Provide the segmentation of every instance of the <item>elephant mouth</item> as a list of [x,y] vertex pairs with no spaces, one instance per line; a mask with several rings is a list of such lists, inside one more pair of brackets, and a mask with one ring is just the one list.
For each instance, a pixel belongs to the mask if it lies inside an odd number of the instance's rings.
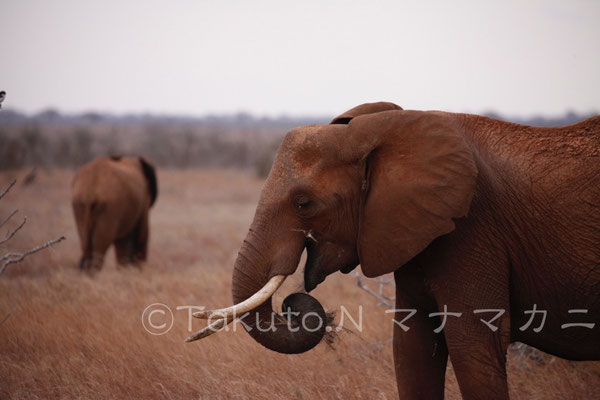
[[[358,262],[353,260],[342,262],[341,265],[338,264],[339,256],[332,256],[331,249],[319,247],[311,240],[306,240],[305,245],[307,253],[307,257],[304,270],[304,278],[305,290],[309,292],[316,288],[319,284],[323,282],[329,274],[338,271],[347,274],[356,268]],[[339,254],[336,250],[335,255]]]
[[311,272],[311,268],[307,265],[305,268],[304,277],[305,288],[306,292],[310,292],[315,289],[318,285],[324,281],[326,277],[326,275],[322,273],[317,273]]
[[304,279],[305,289],[308,293],[317,287],[317,286],[325,280],[326,274],[322,272],[322,268],[320,268],[320,261],[321,257],[318,256],[314,244],[307,240],[305,243],[305,247],[307,252],[307,257],[304,270]]
[[353,264],[355,265],[350,265],[340,268],[340,272],[344,274],[347,274],[354,270],[357,266],[359,264]]

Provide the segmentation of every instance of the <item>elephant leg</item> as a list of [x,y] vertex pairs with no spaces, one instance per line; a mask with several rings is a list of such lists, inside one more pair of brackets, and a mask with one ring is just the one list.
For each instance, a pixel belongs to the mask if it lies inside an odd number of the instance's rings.
[[94,245],[96,243],[101,243],[103,239],[98,237],[97,230],[97,218],[98,214],[103,209],[101,205],[94,203],[88,203],[80,201],[73,201],[73,210],[77,226],[77,230],[80,241],[81,252],[82,254],[79,263],[79,269],[84,270],[100,269],[103,259],[103,252]]
[[126,265],[130,264],[134,262],[134,257],[135,237],[133,232],[122,238],[118,239],[114,241],[115,251],[117,262],[120,265]]
[[[448,356],[447,348],[443,334],[434,333],[437,324],[428,317],[428,312],[422,307],[431,301],[413,293],[415,288],[419,287],[418,282],[422,282],[422,277],[413,280],[405,274],[401,275],[396,273],[396,308],[394,326],[393,348],[395,369],[399,399],[443,399],[446,367]],[[410,315],[412,309],[416,311],[409,319],[403,320]],[[402,324],[409,329],[403,329]]]
[[86,268],[81,269],[100,270],[103,265],[105,255],[112,242],[112,230],[106,228],[100,223],[95,228],[91,235],[90,251],[86,254],[86,261],[82,260],[82,267],[84,263]]
[[88,240],[91,229],[89,222],[86,204],[79,201],[73,201],[72,206],[77,229],[81,251],[81,257],[79,263],[80,269],[85,269],[87,264],[86,260],[91,259],[91,248],[88,243]]
[[477,399],[488,399],[509,400],[506,367],[506,359],[507,349],[510,342],[510,335],[509,328],[510,324],[508,315],[492,325],[500,325],[495,333],[479,319],[490,319],[494,314],[488,314],[483,318],[483,314],[475,316],[464,313],[460,318],[460,323],[450,324],[445,329],[446,340],[451,360],[462,395],[464,400]]
[[[431,317],[437,320],[436,328],[442,329],[451,361],[463,399],[468,400],[475,399],[508,400],[508,388],[506,370],[506,359],[507,349],[510,343],[510,304],[509,263],[505,248],[500,243],[495,236],[491,236],[477,225],[465,225],[446,240],[434,242],[421,256],[419,262],[425,265],[426,284],[435,299],[437,311]],[[465,240],[465,238],[479,238],[480,240]]]
[[437,308],[438,327],[442,325],[450,359],[464,400],[477,399],[508,399],[508,388],[506,370],[506,359],[507,349],[510,343],[510,315],[508,271],[499,264],[490,263],[483,265],[474,261],[469,253],[465,251],[460,261],[455,264],[439,265],[443,273],[433,278]]
[[148,212],[146,211],[138,223],[135,230],[135,236],[134,240],[135,246],[134,250],[135,260],[137,262],[141,261],[142,262],[146,261],[147,255],[147,251],[149,236],[149,223]]
[[117,261],[120,265],[134,265],[139,267],[141,262],[145,261],[147,256],[147,244],[149,235],[148,228],[148,213],[145,213],[136,224],[132,231],[122,238],[115,240],[114,244],[115,246]]

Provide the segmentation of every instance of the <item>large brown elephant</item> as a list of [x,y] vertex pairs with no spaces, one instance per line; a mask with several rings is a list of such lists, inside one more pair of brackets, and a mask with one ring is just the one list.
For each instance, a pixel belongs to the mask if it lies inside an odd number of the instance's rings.
[[156,200],[158,189],[155,168],[143,158],[112,156],[110,157],[100,157],[85,165],[75,174],[72,183],[72,204],[81,246],[82,254],[79,266],[83,270],[95,271],[102,267],[105,254],[109,247],[114,243],[118,263],[122,265],[129,264],[138,264],[146,260],[149,234],[149,210]]
[[[235,263],[232,285],[233,301],[239,305],[219,311],[222,318],[188,339],[201,338],[250,309],[244,320],[252,337],[267,348],[284,353],[300,353],[314,347],[326,332],[325,324],[312,323],[305,328],[298,319],[311,313],[326,318],[320,303],[307,294],[293,294],[284,301],[284,307],[300,314],[275,317],[275,330],[264,329],[271,322],[271,296],[286,276],[295,272],[302,252],[306,248],[305,287],[309,292],[334,271],[349,272],[359,264],[368,278],[394,272],[396,287],[396,309],[393,347],[399,397],[406,399],[443,399],[446,364],[449,355],[464,399],[507,399],[506,353],[509,342],[520,341],[555,355],[573,360],[600,359],[600,325],[600,304],[600,117],[560,128],[541,128],[518,125],[480,116],[432,111],[405,111],[390,103],[363,104],[337,117],[331,124],[296,128],[285,136],[265,185],[252,224]],[[445,311],[462,315],[431,315]],[[435,333],[443,320],[445,328]],[[197,314],[205,318],[211,311]]]

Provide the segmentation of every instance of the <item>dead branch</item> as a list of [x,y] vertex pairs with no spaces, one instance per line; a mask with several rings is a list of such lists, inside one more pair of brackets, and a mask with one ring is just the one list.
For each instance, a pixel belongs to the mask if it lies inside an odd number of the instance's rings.
[[63,235],[57,239],[51,240],[43,244],[22,253],[10,253],[3,256],[0,260],[2,262],[2,266],[0,268],[0,275],[2,275],[9,264],[17,263],[23,261],[27,256],[31,255],[62,241],[66,239]]
[[0,199],[1,199],[9,192],[13,185],[14,186],[16,182],[15,178],[14,180],[13,178],[12,182],[10,182],[8,186],[5,190],[0,193]]
[[[27,221],[27,217],[24,217],[20,225],[11,232],[7,232],[7,235],[5,239],[1,240],[0,241],[0,245],[1,245],[7,242],[24,226]],[[10,217],[16,213],[17,212],[13,212],[9,217],[10,220]]]
[[355,270],[354,275],[356,282],[357,286],[365,291],[374,297],[379,300],[378,305],[383,305],[390,309],[394,309],[394,305],[391,302],[395,301],[395,297],[386,296],[383,291],[385,286],[393,282],[393,279],[379,278],[378,282],[379,288],[377,293],[369,287],[363,280],[363,278],[359,272]]
[[20,210],[16,209],[7,217],[0,223],[0,228],[6,224],[6,223]]
[[[3,274],[8,265],[21,262],[28,256],[51,246],[65,239],[66,237],[62,236],[56,239],[51,240],[43,244],[28,250],[22,253],[8,253],[0,257],[0,275]],[[15,235],[27,222],[27,217],[24,217],[21,223],[13,230],[8,232],[5,238],[0,241],[0,246],[12,239]],[[14,179],[0,194],[0,200],[4,197],[16,183]],[[15,210],[0,223],[0,227],[4,226],[19,210]]]

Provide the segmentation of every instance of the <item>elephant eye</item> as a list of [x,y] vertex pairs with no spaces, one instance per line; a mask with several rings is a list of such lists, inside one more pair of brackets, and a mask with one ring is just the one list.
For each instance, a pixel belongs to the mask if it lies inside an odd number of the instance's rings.
[[298,201],[297,206],[300,209],[305,209],[309,207],[312,204],[311,201],[307,200],[300,200],[302,201]]
[[309,208],[312,203],[309,198],[303,196],[301,197],[300,197],[295,200],[296,206],[298,209],[303,210]]

